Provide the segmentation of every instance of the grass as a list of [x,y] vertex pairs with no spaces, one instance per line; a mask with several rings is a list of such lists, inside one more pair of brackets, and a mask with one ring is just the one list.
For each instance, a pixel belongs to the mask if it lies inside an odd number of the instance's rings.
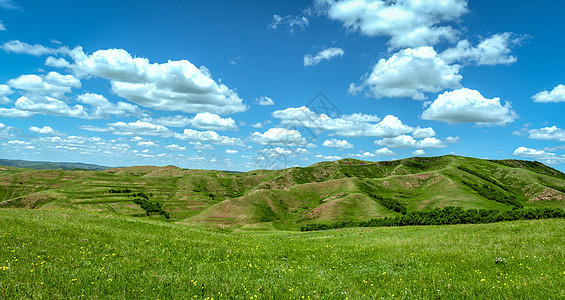
[[48,210],[0,209],[0,298],[84,299],[105,298],[128,299],[302,299],[381,299],[556,299],[565,297],[565,220],[561,219],[508,222],[478,225],[430,226],[386,228],[355,228],[307,233],[272,231],[261,231],[245,233],[225,233],[113,214],[62,209]]

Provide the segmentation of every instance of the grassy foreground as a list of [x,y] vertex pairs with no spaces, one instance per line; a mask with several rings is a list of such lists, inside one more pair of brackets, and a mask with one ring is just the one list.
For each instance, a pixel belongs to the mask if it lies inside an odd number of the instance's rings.
[[71,299],[75,298],[164,299],[302,299],[365,299],[369,298],[444,299],[565,299],[565,220],[557,219],[505,222],[492,224],[379,228],[354,228],[317,232],[219,233],[179,225],[110,214],[71,210],[0,209],[0,298]]

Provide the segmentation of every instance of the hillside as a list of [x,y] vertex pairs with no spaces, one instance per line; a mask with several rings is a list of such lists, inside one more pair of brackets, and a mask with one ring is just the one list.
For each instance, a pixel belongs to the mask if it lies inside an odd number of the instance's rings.
[[249,230],[260,229],[297,229],[308,223],[326,223],[397,216],[408,211],[455,206],[465,208],[509,210],[515,208],[557,207],[565,209],[565,174],[538,162],[515,160],[484,160],[450,155],[426,158],[418,157],[392,161],[372,162],[350,159],[318,163],[308,167],[277,170],[259,170],[242,173],[182,169],[172,166],[160,167],[144,166],[108,169],[101,171],[73,170],[29,170],[6,167],[0,168],[0,207],[43,208],[74,208],[91,211],[103,211],[206,227]]
[[7,166],[21,168],[35,169],[40,170],[51,169],[74,170],[74,169],[95,170],[102,170],[110,168],[93,164],[89,164],[74,162],[56,162],[38,161],[16,160],[4,159],[0,159],[0,166]]

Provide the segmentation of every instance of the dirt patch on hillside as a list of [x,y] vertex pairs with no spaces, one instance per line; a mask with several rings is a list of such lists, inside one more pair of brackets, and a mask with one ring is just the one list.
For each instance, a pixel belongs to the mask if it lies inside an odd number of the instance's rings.
[[528,202],[549,201],[556,201],[565,200],[565,196],[560,192],[553,189],[549,188],[545,189],[540,193],[535,196],[528,201]]

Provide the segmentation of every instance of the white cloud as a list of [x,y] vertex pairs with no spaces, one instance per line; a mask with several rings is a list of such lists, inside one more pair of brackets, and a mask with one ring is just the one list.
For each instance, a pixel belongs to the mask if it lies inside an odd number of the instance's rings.
[[9,103],[12,101],[6,96],[12,94],[13,92],[10,87],[10,86],[4,84],[0,84],[0,104],[4,104]]
[[208,112],[220,114],[227,114],[245,111],[247,107],[238,96],[236,92],[221,83],[216,83],[211,77],[209,70],[202,66],[198,68],[187,60],[171,61],[162,64],[150,63],[147,58],[132,57],[127,51],[120,49],[99,50],[89,55],[85,54],[79,46],[71,51],[71,56],[74,61],[72,68],[80,75],[91,75],[110,80],[113,92],[119,96],[140,105],[158,110],[171,111],[180,111],[188,113]]
[[478,91],[465,88],[447,92],[440,95],[422,114],[422,119],[440,121],[451,123],[463,123],[470,122],[485,125],[504,125],[513,121],[517,118],[516,113],[511,109],[511,105],[507,103],[503,106],[500,102],[500,98],[487,99],[482,96]]
[[140,109],[135,105],[134,105],[120,101],[115,104],[111,102],[103,96],[98,94],[90,93],[85,93],[77,97],[77,100],[82,103],[90,105],[94,110],[91,115],[94,118],[104,118],[108,117],[112,115],[119,116],[125,116],[137,113]]
[[413,132],[418,129],[405,125],[396,117],[392,115],[387,115],[381,122],[375,123],[381,119],[373,115],[356,113],[351,115],[344,115],[337,118],[332,118],[324,114],[319,115],[308,108],[303,106],[299,108],[288,108],[284,110],[279,110],[272,113],[273,117],[281,120],[281,124],[299,127],[305,127],[323,131],[335,131],[336,135],[348,137],[360,137],[364,136],[383,137],[392,137]]
[[524,147],[519,147],[514,151],[513,155],[518,156],[529,158],[541,161],[548,164],[558,164],[565,163],[565,155],[558,155],[554,153],[546,152],[542,150],[538,150]]
[[406,135],[401,135],[396,137],[390,138],[384,138],[380,140],[375,141],[375,144],[388,147],[395,148],[413,148],[411,147],[420,148],[443,148],[447,146],[438,139],[431,137],[427,137],[421,140],[417,140],[410,136]]
[[170,127],[182,127],[189,126],[191,123],[191,119],[185,116],[177,115],[173,116],[162,117],[157,119],[152,119],[148,118],[148,119],[144,121],[151,121],[157,124]]
[[158,142],[150,141],[141,141],[137,143],[137,146],[144,147],[158,147]]
[[193,149],[200,150],[214,150],[214,149],[213,145],[209,144],[204,144],[200,142],[189,142],[189,144],[193,145]]
[[57,136],[65,135],[60,132],[56,130],[55,130],[49,126],[44,126],[40,128],[35,126],[33,126],[28,129],[32,132],[33,132],[41,134],[50,135],[59,135]]
[[418,149],[420,150],[416,150],[411,153],[413,154],[411,155],[420,156],[426,155],[425,151],[422,149]]
[[202,113],[198,113],[195,117],[190,120],[190,124],[195,127],[199,129],[212,130],[222,131],[229,130],[237,130],[238,128],[235,122],[232,118],[228,117],[229,118],[223,118],[218,115],[206,112]]
[[23,96],[16,100],[15,107],[16,110],[10,111],[16,115],[20,111],[26,111],[40,114],[60,116],[74,117],[86,119],[90,118],[82,105],[69,106],[64,102],[48,96],[35,96],[27,97]]
[[561,142],[565,142],[565,130],[562,129],[555,126],[551,126],[553,127],[547,127],[539,129],[532,129],[528,131],[529,137],[529,138],[533,139],[544,140],[556,140]]
[[332,140],[326,140],[323,142],[323,146],[327,147],[336,148],[340,148],[344,149],[349,148],[353,148],[353,145],[346,140],[330,139]]
[[13,108],[8,109],[6,108],[0,108],[0,117],[15,118],[27,118],[32,116],[36,113],[33,112],[21,110]]
[[335,48],[329,48],[319,51],[316,55],[308,54],[304,56],[303,62],[304,66],[312,66],[316,65],[324,60],[329,60],[335,57],[340,57],[344,55],[344,51],[340,48],[339,48],[333,47]]
[[251,135],[250,140],[258,144],[263,145],[284,146],[288,147],[293,146],[306,146],[307,142],[305,138],[301,136],[300,132],[296,130],[291,130],[283,128],[272,128],[264,133],[255,132]]
[[370,73],[358,87],[353,82],[350,86],[350,93],[356,93],[367,89],[367,94],[375,98],[392,97],[390,98],[409,97],[418,100],[422,100],[427,99],[423,92],[438,92],[447,88],[459,88],[462,77],[459,73],[460,65],[449,65],[440,58],[432,47],[420,47],[414,49],[412,48],[404,49],[394,54],[388,59],[381,58]]
[[108,123],[108,131],[112,133],[117,135],[136,136],[152,136],[169,137],[173,136],[173,132],[164,126],[137,120],[139,121],[133,122],[127,122],[129,123],[122,122]]
[[228,149],[226,149],[225,152],[227,154],[237,154],[238,152],[238,150]]
[[8,85],[13,88],[25,91],[27,95],[46,95],[59,98],[64,96],[65,93],[70,93],[72,88],[80,88],[81,84],[79,80],[72,75],[63,75],[56,72],[50,72],[46,75],[22,75],[14,79],[8,80]]
[[14,127],[8,126],[2,123],[0,123],[0,137],[4,138],[11,137],[12,135],[12,131],[16,130],[15,129]]
[[333,161],[342,159],[342,157],[340,156],[322,155],[320,154],[314,156],[315,158],[324,160],[329,161]]
[[344,0],[340,1],[328,0],[317,0],[316,4],[332,19],[341,21],[346,28],[358,31],[367,36],[385,36],[390,37],[389,44],[394,47],[411,47],[436,44],[443,40],[454,40],[458,32],[450,26],[441,26],[442,23],[454,21],[467,12],[467,0],[419,1],[407,0],[393,1],[375,0]]
[[263,124],[259,122],[258,123],[252,124],[251,127],[259,129],[259,128],[263,128]]
[[521,38],[516,38],[512,39],[513,34],[508,32],[500,34],[495,34],[479,43],[476,47],[471,46],[470,42],[466,40],[459,41],[456,47],[447,49],[439,55],[447,63],[451,63],[456,61],[463,62],[473,62],[481,65],[510,64],[516,62],[517,58],[509,53],[511,53],[510,46],[518,43]]
[[378,149],[373,152],[378,156],[391,156],[396,154],[388,148],[387,147],[383,147],[383,148]]
[[444,140],[448,143],[458,143],[460,139],[459,136],[454,137],[450,136],[449,136]]
[[56,58],[52,56],[48,56],[45,62],[46,67],[47,66],[58,68],[69,68],[72,66],[71,65],[66,59],[62,58]]
[[66,54],[70,53],[70,49],[67,47],[49,48],[38,44],[32,45],[17,40],[13,40],[5,43],[1,47],[7,52],[11,52],[20,54],[25,53],[23,54],[28,54],[36,56]]
[[177,145],[178,144],[173,144],[165,146],[166,149],[173,151],[186,151],[186,147]]
[[267,106],[274,105],[274,101],[269,97],[265,96],[263,96],[256,99],[257,104],[264,106]]
[[175,138],[182,140],[197,142],[201,142],[210,143],[218,145],[233,145],[242,146],[244,142],[238,138],[229,137],[220,135],[214,131],[199,131],[191,129],[185,129],[182,134],[176,133]]
[[547,91],[543,91],[538,93],[531,97],[535,101],[533,102],[544,103],[550,103],[565,102],[565,85],[561,84],[560,84],[555,87],[549,92]]
[[31,145],[31,143],[26,141],[15,140],[11,140],[7,142],[7,144],[14,145]]
[[0,31],[5,31],[6,29],[1,20],[0,21]]
[[369,158],[376,157],[377,155],[371,152],[365,151],[367,152],[363,152],[356,154],[347,154],[347,156],[348,156],[360,159],[364,159]]
[[434,137],[436,134],[432,127],[422,128],[418,127],[412,134],[413,137],[417,139],[421,139],[430,137]]
[[281,26],[288,27],[288,33],[292,35],[297,32],[301,32],[305,30],[309,23],[308,19],[306,17],[298,15],[297,16],[289,15],[282,17],[280,15],[274,14],[268,26],[271,29],[276,30]]

